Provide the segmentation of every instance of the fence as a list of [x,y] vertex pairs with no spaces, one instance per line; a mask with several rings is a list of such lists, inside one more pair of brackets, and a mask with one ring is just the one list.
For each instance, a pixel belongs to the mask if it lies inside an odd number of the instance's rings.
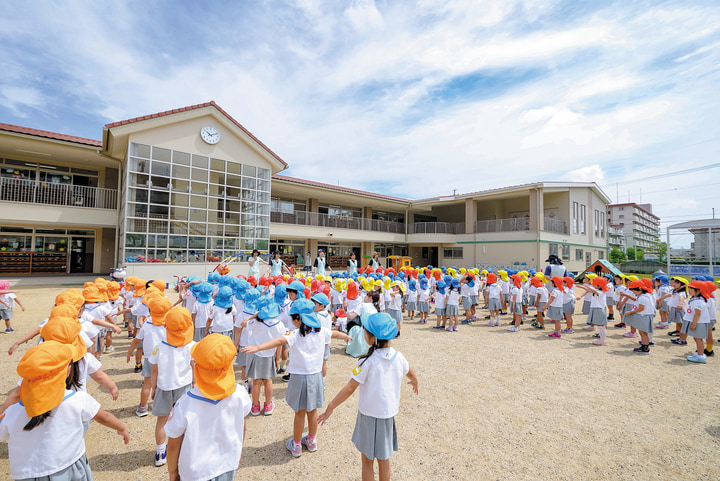
[[105,209],[116,209],[117,197],[117,190],[83,186],[51,183],[21,179],[5,178],[0,178],[0,201],[78,207]]

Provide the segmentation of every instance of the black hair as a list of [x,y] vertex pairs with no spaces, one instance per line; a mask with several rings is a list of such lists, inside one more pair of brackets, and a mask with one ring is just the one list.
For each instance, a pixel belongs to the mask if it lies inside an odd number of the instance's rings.
[[301,336],[305,337],[308,333],[313,332],[320,332],[321,328],[313,328],[309,326],[302,322],[301,314],[291,314],[291,319],[300,321],[300,325],[298,329]]
[[367,293],[367,296],[371,298],[373,306],[375,307],[378,312],[380,312],[380,306],[379,302],[380,298],[379,292],[374,290]]
[[705,302],[707,302],[707,299],[702,295],[702,291],[699,289],[694,287],[686,286],[689,288],[693,289],[698,293],[692,298],[700,298]]
[[674,293],[687,293],[687,285],[684,284],[677,281],[674,281],[677,283],[681,285],[682,287],[673,290]]
[[259,256],[260,254],[259,250],[255,249],[254,249],[251,254],[251,257],[254,256],[254,255],[256,252]]
[[232,311],[232,306],[228,308],[227,308],[225,313],[228,314],[230,314]]
[[454,290],[458,290],[459,292],[459,288],[457,288],[452,285],[451,285],[448,287],[449,291],[450,292]]
[[469,282],[473,281],[473,278],[471,276],[467,275],[465,278],[466,281]]
[[385,348],[391,340],[384,340],[386,339],[380,340],[375,337],[375,342],[370,347],[370,348],[366,354],[360,357],[360,361],[357,365],[362,365],[374,352],[377,349]]
[[68,375],[65,381],[66,389],[69,390],[81,390],[83,385],[84,380],[80,379],[80,371],[79,364],[80,360],[71,363]]
[[149,280],[148,282],[147,280],[145,287],[146,289],[150,287],[154,281],[155,280]]
[[40,415],[31,417],[27,424],[23,428],[24,431],[31,431],[36,427],[40,425],[51,415],[51,410]]

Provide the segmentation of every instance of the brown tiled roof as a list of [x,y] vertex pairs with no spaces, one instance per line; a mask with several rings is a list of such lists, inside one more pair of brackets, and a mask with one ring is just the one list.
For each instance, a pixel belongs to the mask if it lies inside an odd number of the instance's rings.
[[0,123],[0,130],[16,133],[24,134],[51,139],[64,141],[81,144],[88,145],[95,147],[102,147],[102,142],[97,140],[90,139],[46,131],[8,124]]
[[394,201],[406,203],[412,202],[408,199],[394,197],[372,192],[365,191],[329,184],[303,179],[276,174],[271,177],[275,180],[279,180],[304,185],[323,188],[337,191],[374,197]]
[[138,117],[106,124],[105,128],[109,129],[115,127],[124,125],[183,112],[207,107],[212,106],[218,110],[239,128],[253,139],[287,168],[288,164],[251,133],[236,120],[220,107],[213,101],[170,110],[153,114]]

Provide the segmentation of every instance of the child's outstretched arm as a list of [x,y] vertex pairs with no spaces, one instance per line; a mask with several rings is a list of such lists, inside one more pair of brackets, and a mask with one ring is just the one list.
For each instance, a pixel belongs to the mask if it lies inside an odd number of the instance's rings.
[[103,425],[109,428],[116,430],[118,434],[122,437],[125,444],[129,444],[129,434],[125,425],[120,421],[112,414],[100,408],[97,413],[93,419]]
[[9,394],[7,398],[0,406],[0,416],[4,413],[7,408],[19,402],[20,400],[19,391],[19,387],[15,387]]
[[22,311],[24,312],[25,311],[25,307],[24,306],[19,299],[19,298],[16,297],[15,300],[16,303],[20,306]]
[[11,346],[8,350],[8,355],[12,355],[14,352],[20,345],[29,341],[35,337],[40,334],[40,327],[36,327],[31,331],[27,334],[22,337]]
[[418,389],[418,380],[416,375],[413,369],[409,367],[409,370],[407,374],[407,376],[410,380],[409,385],[411,385],[415,394],[419,394]]
[[355,391],[359,385],[358,381],[351,379],[338,393],[328,405],[325,411],[319,415],[317,420],[320,425],[323,425],[325,421],[327,421],[332,414],[335,408],[336,408],[350,397]]
[[279,347],[283,345],[287,344],[287,339],[283,336],[271,340],[257,346],[247,346],[240,350],[245,353],[255,353],[260,351],[267,350]]
[[10,308],[9,304],[4,301],[1,298],[0,300],[0,304],[3,304],[4,305],[6,309],[10,309]]
[[336,339],[341,339],[346,341],[349,342],[353,340],[350,336],[340,331],[334,330],[331,334],[331,338]]
[[110,393],[113,400],[117,400],[119,395],[119,390],[115,383],[112,381],[106,373],[100,369],[89,375],[90,377],[100,385],[106,388]]

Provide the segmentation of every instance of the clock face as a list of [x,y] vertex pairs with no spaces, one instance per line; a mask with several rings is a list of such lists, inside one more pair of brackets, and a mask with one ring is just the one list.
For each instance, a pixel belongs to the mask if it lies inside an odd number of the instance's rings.
[[200,133],[202,140],[209,144],[217,144],[220,139],[220,134],[215,128],[210,126],[206,126],[201,129]]

